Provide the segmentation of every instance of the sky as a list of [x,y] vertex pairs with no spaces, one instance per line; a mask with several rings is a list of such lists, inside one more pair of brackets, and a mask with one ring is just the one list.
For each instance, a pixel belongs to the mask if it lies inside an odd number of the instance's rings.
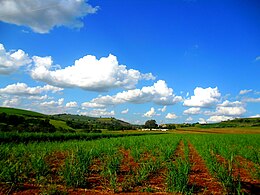
[[158,124],[169,123],[212,123],[235,118],[248,117],[260,117],[260,2],[256,0],[209,0],[112,0],[108,1],[94,0],[41,0],[1,0],[0,6],[0,106],[26,109],[48,114],[66,113],[100,117],[114,117],[135,124],[142,124],[146,121],[152,119],[156,120]]

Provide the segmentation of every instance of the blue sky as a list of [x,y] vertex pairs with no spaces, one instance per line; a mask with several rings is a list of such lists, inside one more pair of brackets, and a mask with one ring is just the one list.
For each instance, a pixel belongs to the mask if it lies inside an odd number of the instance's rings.
[[50,114],[61,113],[67,113],[107,117],[114,117],[134,123],[143,124],[146,120],[155,119],[158,123],[209,122],[216,122],[241,117],[260,117],[260,11],[260,1],[235,1],[165,0],[159,1],[151,0],[131,1],[121,0],[109,1],[91,0],[87,1],[79,0],[67,0],[25,1],[5,0],[0,2],[0,86],[0,105],[5,106],[23,108]]

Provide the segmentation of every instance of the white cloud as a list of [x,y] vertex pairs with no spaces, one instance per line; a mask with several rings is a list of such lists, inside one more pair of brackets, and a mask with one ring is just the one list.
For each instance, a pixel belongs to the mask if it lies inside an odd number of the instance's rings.
[[259,61],[260,60],[260,56],[257,56],[255,59],[255,61]]
[[129,109],[127,109],[120,112],[123,114],[127,114],[129,111]]
[[4,0],[0,2],[0,21],[8,23],[15,24],[21,26],[27,26],[31,28],[34,32],[41,33],[48,33],[52,28],[60,26],[64,26],[72,28],[80,28],[84,26],[84,22],[83,24],[82,19],[85,15],[97,13],[98,7],[93,7],[84,0],[43,0],[45,1],[37,0],[38,1],[24,0],[20,1],[14,0]]
[[44,92],[48,92],[50,91],[54,93],[58,92],[59,91],[63,90],[62,88],[54,87],[55,86],[46,85],[42,87],[39,86],[35,87],[28,87],[27,84],[23,83],[15,83],[17,84],[12,84],[7,86],[4,88],[0,88],[0,93],[3,94],[20,95],[38,95]]
[[165,112],[167,107],[165,106],[160,110],[163,112]]
[[199,124],[206,124],[208,122],[203,118],[199,118],[199,122],[198,120]]
[[223,116],[211,116],[208,120],[207,118],[207,122],[212,122],[217,123],[218,122],[225,121],[233,119],[233,117],[227,116],[221,115]]
[[206,88],[196,87],[194,91],[194,96],[191,96],[191,98],[185,100],[183,105],[185,106],[202,107],[210,107],[214,105],[214,104],[218,102],[221,95],[217,87],[215,88],[210,88],[212,87]]
[[243,107],[241,106],[239,107],[217,107],[216,109],[216,113],[219,115],[236,116],[239,116],[245,113],[246,111],[247,110]]
[[33,59],[35,65],[31,71],[31,75],[33,79],[45,82],[51,85],[62,87],[77,87],[81,88],[85,90],[96,91],[107,91],[114,88],[121,88],[130,89],[134,88],[138,81],[143,79],[150,80],[155,78],[151,73],[145,74],[140,73],[138,70],[131,69],[127,69],[126,65],[120,65],[117,60],[116,56],[111,54],[107,57],[103,57],[98,60],[95,56],[89,55],[83,57],[75,61],[74,65],[63,68],[65,69],[50,70],[58,66],[54,66],[51,57],[42,57],[34,56]]
[[165,118],[170,119],[176,119],[177,118],[176,114],[172,113],[168,113]]
[[158,111],[165,112],[167,108],[167,106],[163,106],[163,108],[159,108]]
[[192,117],[189,117],[185,120],[189,122],[193,121],[193,118]]
[[241,102],[237,101],[233,102],[227,100],[222,103],[217,105],[216,110],[215,112],[211,112],[209,111],[204,113],[204,114],[209,115],[226,116],[240,116],[246,112],[246,109],[244,107],[245,105]]
[[61,106],[63,104],[64,100],[64,98],[61,98],[57,101],[53,101],[55,100],[50,101],[46,102],[48,101],[40,103],[40,106],[47,107]]
[[227,100],[226,100],[221,104],[216,105],[219,107],[238,107],[243,105],[242,102],[239,101],[231,102]]
[[200,111],[201,109],[196,107],[192,107],[190,108],[186,110],[185,109],[183,113],[186,114],[190,114],[194,115],[199,114],[202,112]]
[[260,102],[260,98],[247,98],[243,99],[244,102],[248,102],[259,103]]
[[108,111],[105,109],[95,109],[93,110],[92,110],[88,112],[81,112],[78,114],[89,116],[98,117],[102,116],[107,117],[115,116],[115,112],[114,110],[110,111]]
[[[25,52],[21,50],[7,52],[4,47],[3,44],[0,43],[0,74],[9,74],[16,71],[19,67],[27,65],[31,63],[31,60]],[[3,8],[0,9],[1,11]]]
[[120,92],[113,96],[108,95],[95,98],[88,102],[83,103],[82,105],[86,107],[96,106],[103,107],[110,105],[115,105],[127,103],[141,104],[142,103],[152,102],[159,105],[172,105],[177,103],[178,102],[182,101],[182,97],[173,95],[173,89],[169,88],[168,87],[165,81],[161,80],[159,80],[152,86],[144,87],[141,89],[137,89]]
[[43,95],[45,96],[29,96],[28,99],[31,100],[45,100],[49,98],[47,95]]
[[156,113],[154,107],[150,107],[152,108],[142,116],[149,117],[151,117],[155,115],[156,115]]
[[240,90],[239,94],[242,95],[244,95],[253,91],[252,89],[246,90],[248,89],[243,89],[245,90]]
[[82,109],[91,108],[102,108],[107,107],[105,105],[96,103],[94,102],[85,102],[80,105],[84,108]]
[[15,107],[19,106],[19,105],[21,102],[20,98],[17,97],[13,97],[13,98],[5,100],[2,104],[3,107]]
[[260,114],[256,114],[256,115],[248,117],[251,118],[260,118]]
[[78,107],[78,106],[77,102],[74,101],[66,103],[66,107],[69,108],[73,108]]

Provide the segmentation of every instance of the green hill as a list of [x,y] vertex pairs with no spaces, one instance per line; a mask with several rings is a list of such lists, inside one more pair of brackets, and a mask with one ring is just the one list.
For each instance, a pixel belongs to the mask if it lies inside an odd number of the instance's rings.
[[30,117],[44,117],[44,118],[48,116],[37,112],[26,110],[14,108],[0,107],[0,113],[5,113],[11,115],[29,116]]
[[241,127],[260,127],[260,118],[236,118],[236,119],[224,121],[218,123],[206,124],[201,124],[200,127],[205,128],[224,128]]
[[57,131],[61,131],[68,132],[77,131],[92,132],[104,130],[131,130],[137,128],[131,124],[121,120],[111,117],[112,118],[93,117],[78,115],[67,114],[47,115],[32,111],[14,108],[10,108],[0,107],[0,131],[35,131],[39,131],[47,126],[51,127],[52,125]]
[[70,127],[63,121],[53,119],[49,119],[51,118],[51,116],[36,112],[32,111],[14,108],[0,107],[0,131],[34,131],[41,132],[42,129],[44,129],[44,126],[49,126],[53,125],[56,130],[68,130],[70,131],[74,129]]
[[118,130],[128,130],[133,129],[136,127],[135,126],[131,124],[121,120],[119,120],[113,117],[109,118],[96,117],[92,117],[80,115],[64,114],[59,114],[57,115],[52,115],[53,119],[65,121],[67,125],[75,129],[83,129],[87,130],[96,129]]

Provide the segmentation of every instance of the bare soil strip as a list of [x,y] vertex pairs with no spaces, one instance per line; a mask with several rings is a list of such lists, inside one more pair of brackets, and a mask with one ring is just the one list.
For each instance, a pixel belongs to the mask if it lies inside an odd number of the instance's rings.
[[[154,174],[150,176],[148,181],[147,182],[148,185],[151,189],[160,194],[168,194],[166,191],[167,187],[166,178],[167,168],[163,168],[159,170]],[[171,159],[171,160],[175,161],[177,158],[181,158],[184,159],[184,144],[183,140],[180,140],[180,141]],[[155,158],[152,160],[156,160]]]
[[184,144],[183,140],[180,140],[180,141],[175,151],[173,158],[174,162],[177,158],[181,158],[184,159],[185,158],[184,155]]
[[100,159],[93,159],[92,164],[89,169],[90,169],[90,174],[88,175],[87,182],[88,185],[87,188],[93,190],[100,191],[98,190],[103,190],[103,186],[102,182],[103,180],[103,176],[102,178],[100,174],[101,172],[101,163]]
[[[25,195],[38,194],[42,191],[42,186],[41,186],[37,184],[28,183],[26,182],[27,183],[15,184],[16,185],[8,184],[0,184],[0,195],[5,194],[21,194]],[[61,181],[61,177],[59,174],[59,170],[63,167],[65,163],[65,159],[68,154],[67,152],[58,151],[54,151],[54,152],[45,157],[45,161],[48,165],[50,167],[51,173],[51,177],[53,181],[54,182],[59,183],[63,182]],[[28,178],[32,181],[33,181],[36,179]]]
[[134,182],[133,173],[136,173],[137,169],[138,169],[139,165],[134,159],[132,155],[130,150],[120,149],[120,151],[123,155],[123,159],[121,164],[120,166],[120,170],[118,176],[118,182],[122,185],[120,186],[119,187],[118,192],[133,191],[134,186],[133,185]]
[[[250,177],[254,178],[253,173],[256,173],[257,169],[256,171],[256,167],[259,171],[260,170],[260,166],[247,159],[242,157],[243,156],[237,156],[235,157],[235,161],[236,161],[238,165],[237,166],[241,167],[247,170],[247,174],[251,174],[248,176],[252,176]],[[260,181],[256,179],[258,182]]]
[[203,159],[202,158],[193,146],[193,145],[189,143],[188,145],[189,149],[189,158],[191,165],[192,165],[191,170],[189,177],[189,184],[192,188],[193,185],[194,193],[213,194],[223,194],[224,190],[220,183],[213,177],[210,174]]
[[[247,161],[249,160],[244,159],[241,157],[237,157],[235,158],[239,160],[239,164],[233,162],[232,167],[232,176],[235,178],[239,178],[241,183],[242,191],[243,192],[246,194],[259,194],[260,190],[260,181],[253,178],[247,168],[245,168],[246,165],[252,166],[253,166],[252,162]],[[228,166],[228,161],[220,155],[218,153],[216,156],[219,162],[225,164],[223,165]]]
[[57,183],[61,183],[62,180],[60,174],[59,176],[59,171],[62,169],[65,164],[65,160],[68,155],[68,152],[60,151],[56,151],[52,153],[45,157],[45,161],[49,166],[51,170],[51,178]]

